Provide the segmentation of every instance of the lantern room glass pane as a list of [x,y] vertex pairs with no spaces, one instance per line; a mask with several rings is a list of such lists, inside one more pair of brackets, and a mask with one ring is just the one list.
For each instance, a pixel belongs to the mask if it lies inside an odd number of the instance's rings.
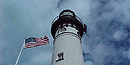
[[73,16],[73,13],[69,12],[64,12],[59,16],[69,15]]

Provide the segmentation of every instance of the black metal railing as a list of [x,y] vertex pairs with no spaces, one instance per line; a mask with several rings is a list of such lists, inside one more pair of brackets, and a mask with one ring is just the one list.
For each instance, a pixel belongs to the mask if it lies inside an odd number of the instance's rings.
[[[57,16],[57,18],[56,16],[52,22],[52,26],[55,22],[55,21],[59,19],[59,16]],[[81,22],[82,26],[83,24],[83,23],[81,19],[77,16],[76,15],[76,19],[80,22]]]

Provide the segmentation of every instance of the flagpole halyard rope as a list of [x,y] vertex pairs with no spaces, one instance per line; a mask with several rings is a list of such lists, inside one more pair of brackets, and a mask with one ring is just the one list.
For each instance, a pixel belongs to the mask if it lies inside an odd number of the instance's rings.
[[25,44],[25,39],[24,37],[24,41],[20,51],[16,61],[15,64],[16,65],[17,65],[18,62],[20,57]]

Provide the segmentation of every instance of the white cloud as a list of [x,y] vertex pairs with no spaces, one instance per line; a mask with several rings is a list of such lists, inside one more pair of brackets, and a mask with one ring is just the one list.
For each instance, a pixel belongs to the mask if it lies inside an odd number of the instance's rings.
[[90,61],[86,61],[85,64],[86,65],[92,65],[94,64]]
[[[129,34],[127,30],[125,29],[127,29],[126,24],[129,28],[130,27],[129,18],[130,13],[129,9],[129,5],[128,2],[130,2],[130,1],[126,0],[96,0],[91,0],[90,3],[91,4],[90,7],[90,13],[89,24],[87,24],[88,26],[88,31],[87,35],[83,41],[84,41],[83,46],[82,45],[84,53],[88,53],[92,56],[93,62],[94,65],[106,65],[108,63],[114,63],[111,65],[117,65],[117,64],[122,62],[122,60],[124,64],[125,62],[124,57],[125,59],[128,55],[129,57],[128,52],[124,52],[122,51],[127,48],[127,49],[129,48],[124,45],[129,43],[127,41],[123,42],[119,42],[127,39]],[[123,55],[127,55],[122,58],[119,58],[123,56]],[[123,45],[116,43],[117,41]]]
[[[94,48],[92,52],[90,54],[92,55],[93,59],[95,62],[93,63],[100,65],[104,65],[105,61],[104,63],[105,58],[111,54],[110,51],[110,50],[105,44],[99,43],[101,44],[97,44]],[[99,59],[100,59],[100,60],[99,61]]]
[[120,41],[126,39],[128,35],[128,33],[122,30],[119,30],[115,32],[113,36],[115,40]]
[[123,55],[124,57],[129,59],[130,61],[130,49],[129,47],[128,51],[123,51]]
[[129,59],[130,59],[130,47],[127,53],[129,54],[127,54]]
[[51,63],[51,59],[52,55],[51,53],[46,51],[46,52],[41,53],[37,53],[30,61],[22,64],[23,65],[49,65]]

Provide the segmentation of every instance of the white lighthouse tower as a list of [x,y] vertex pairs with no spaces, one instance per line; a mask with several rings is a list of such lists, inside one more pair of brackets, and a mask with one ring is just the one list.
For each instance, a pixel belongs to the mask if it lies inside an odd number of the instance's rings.
[[82,22],[79,17],[77,17],[73,11],[69,10],[63,10],[60,14],[60,15],[56,17],[52,23],[51,32],[52,35],[54,39],[53,44],[54,46],[52,58],[52,62],[51,65],[84,65],[83,54],[82,55],[81,44],[82,44],[81,39],[84,33],[86,33],[87,26],[84,24]]

